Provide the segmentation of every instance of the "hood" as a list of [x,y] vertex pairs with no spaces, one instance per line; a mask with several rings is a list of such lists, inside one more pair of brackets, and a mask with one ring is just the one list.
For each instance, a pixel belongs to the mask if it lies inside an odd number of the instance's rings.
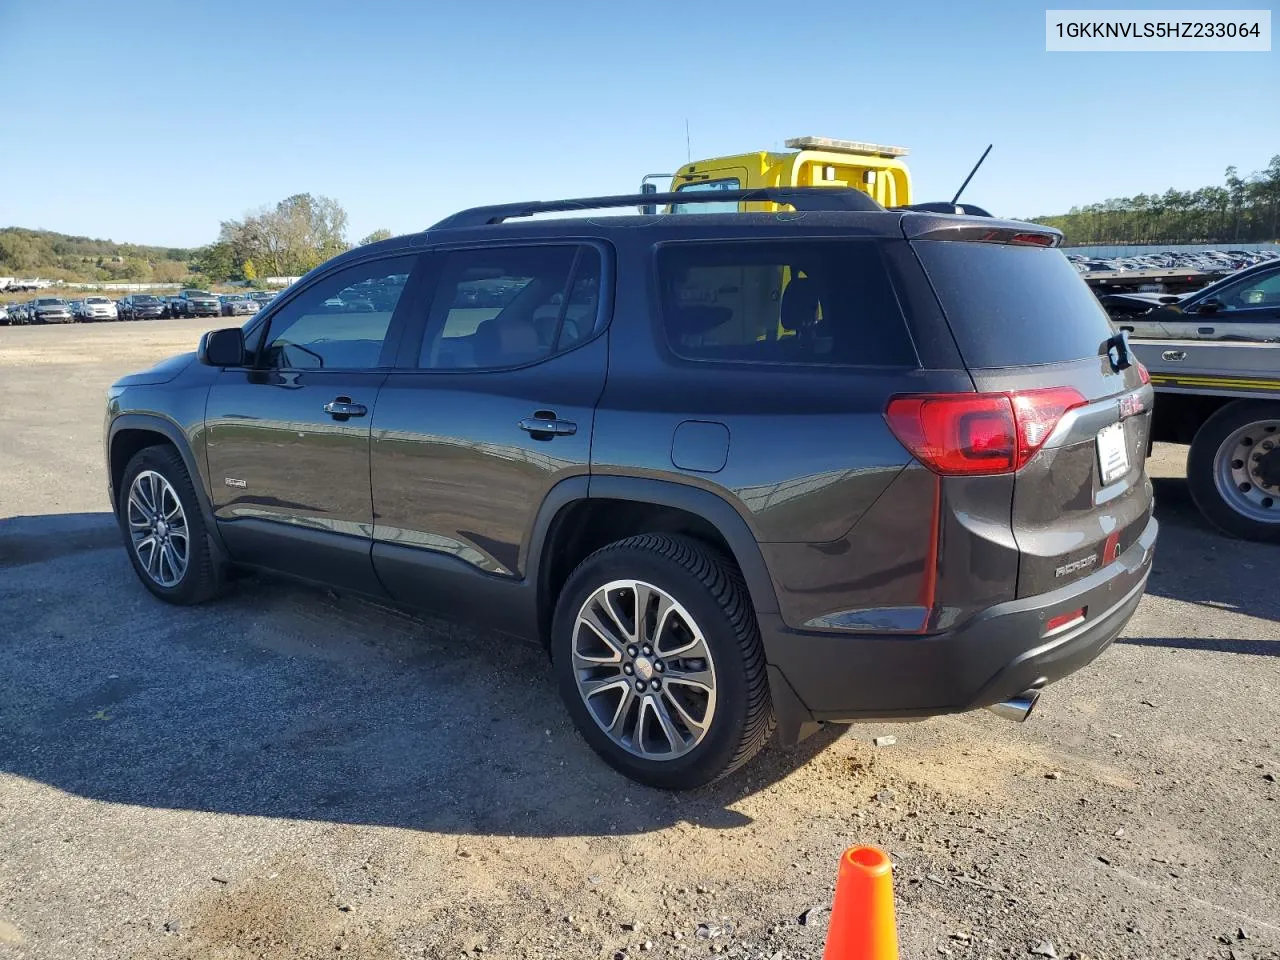
[[148,369],[127,375],[116,381],[112,386],[119,387],[162,384],[170,382],[195,361],[196,352],[189,352],[165,359]]

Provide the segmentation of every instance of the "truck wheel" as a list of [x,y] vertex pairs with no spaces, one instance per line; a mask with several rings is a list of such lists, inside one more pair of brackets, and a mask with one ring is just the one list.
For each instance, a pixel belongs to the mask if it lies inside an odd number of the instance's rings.
[[1189,489],[1198,508],[1214,524],[1228,534],[1242,538],[1270,542],[1280,542],[1280,404],[1264,401],[1238,401],[1221,408],[1200,427],[1190,448],[1187,471]]
[[734,565],[695,541],[677,536],[645,534],[618,541],[591,554],[571,575],[557,602],[552,631],[552,657],[561,694],[577,727],[592,748],[611,766],[638,782],[664,789],[692,789],[727,775],[750,760],[770,738],[774,722],[762,643],[746,587]]
[[205,523],[193,485],[180,454],[172,446],[158,445],[145,448],[135,454],[126,467],[118,495],[117,517],[134,570],[145,587],[158,598],[177,605],[191,605],[213,598],[220,591],[222,579],[208,539]]

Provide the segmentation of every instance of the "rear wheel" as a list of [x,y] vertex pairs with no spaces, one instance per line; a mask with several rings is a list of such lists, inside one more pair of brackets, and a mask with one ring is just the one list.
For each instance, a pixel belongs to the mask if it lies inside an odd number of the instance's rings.
[[1232,403],[1219,410],[1202,425],[1194,438],[1188,458],[1187,475],[1192,497],[1203,514],[1224,532],[1241,538],[1280,543],[1280,404],[1258,401]]
[[645,534],[611,544],[589,556],[571,575],[557,603],[552,632],[553,661],[562,696],[580,732],[596,752],[614,768],[643,784],[667,789],[690,789],[727,775],[750,760],[768,740],[774,725],[762,644],[745,585],[733,564],[696,541],[676,536]]
[[190,477],[178,452],[168,444],[143,448],[126,465],[120,490],[117,516],[135,572],[148,590],[166,602],[182,605],[199,603],[214,597],[220,591],[221,579],[208,539],[204,518]]

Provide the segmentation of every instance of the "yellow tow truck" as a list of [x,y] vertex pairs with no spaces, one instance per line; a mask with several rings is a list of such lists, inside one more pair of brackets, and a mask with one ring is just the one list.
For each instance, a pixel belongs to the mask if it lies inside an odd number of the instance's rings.
[[[657,181],[669,180],[669,192],[751,189],[761,187],[830,187],[859,189],[886,207],[902,207],[911,203],[911,177],[903,158],[909,151],[904,147],[818,137],[798,137],[784,142],[791,152],[756,152],[702,160],[685,164],[674,174],[650,174],[642,180],[641,193],[658,193]],[[782,209],[777,203],[726,201],[723,207],[718,203],[674,204],[670,212],[716,213],[744,211],[769,212]]]

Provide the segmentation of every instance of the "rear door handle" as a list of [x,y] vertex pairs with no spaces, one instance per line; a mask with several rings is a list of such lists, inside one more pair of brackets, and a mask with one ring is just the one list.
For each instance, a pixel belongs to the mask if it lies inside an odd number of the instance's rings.
[[1216,331],[1214,327],[1198,327],[1198,334],[1207,335],[1212,334]]
[[323,406],[323,410],[338,420],[345,420],[351,417],[359,417],[367,414],[367,406],[352,401],[350,397],[340,396]]
[[555,436],[564,436],[576,434],[577,424],[570,421],[558,419],[554,413],[549,411],[537,411],[533,416],[522,419],[518,424],[519,428],[529,433],[536,439],[550,439]]

